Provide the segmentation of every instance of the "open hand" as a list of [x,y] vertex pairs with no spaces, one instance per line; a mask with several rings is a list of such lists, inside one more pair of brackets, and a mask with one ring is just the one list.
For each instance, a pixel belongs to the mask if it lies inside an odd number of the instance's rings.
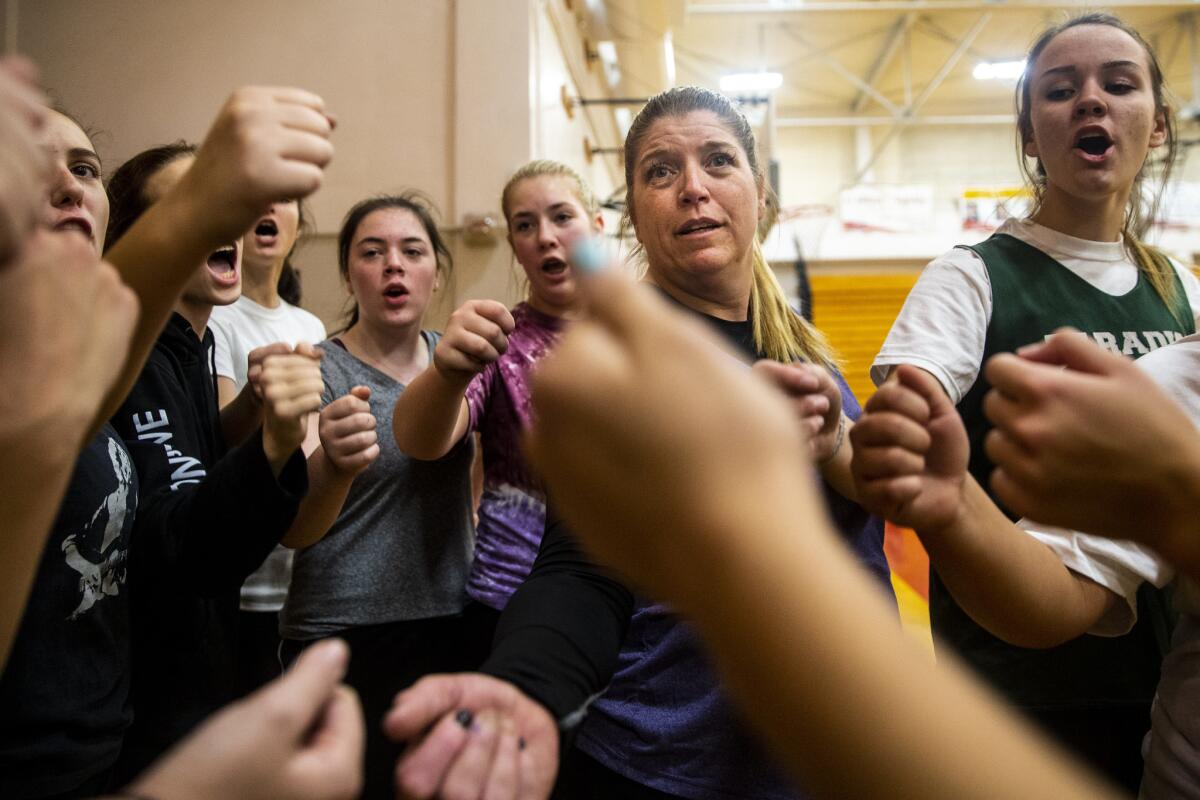
[[506,682],[477,672],[428,676],[398,695],[384,723],[387,734],[396,740],[408,740],[411,745],[396,768],[397,787],[403,798],[484,798],[488,800],[545,800],[553,786],[559,762],[559,731],[546,709]]

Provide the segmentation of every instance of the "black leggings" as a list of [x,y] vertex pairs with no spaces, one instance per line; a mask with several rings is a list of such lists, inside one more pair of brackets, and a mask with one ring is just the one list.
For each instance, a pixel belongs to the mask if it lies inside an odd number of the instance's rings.
[[[477,667],[479,662],[470,663],[468,653],[477,651],[462,615],[411,621],[405,621],[347,629],[334,634],[348,642],[351,654],[345,682],[356,690],[362,703],[366,726],[365,776],[363,798],[389,800],[395,799],[394,770],[404,744],[392,742],[382,731],[382,720],[391,707],[395,695],[424,676],[432,673],[460,671]],[[282,665],[290,665],[302,650],[318,640],[300,641],[284,639],[280,651]]]

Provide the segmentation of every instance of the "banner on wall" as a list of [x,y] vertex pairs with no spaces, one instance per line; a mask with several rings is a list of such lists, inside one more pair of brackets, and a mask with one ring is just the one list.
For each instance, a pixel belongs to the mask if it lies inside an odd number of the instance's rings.
[[932,185],[859,185],[842,190],[839,197],[839,215],[844,229],[873,232],[906,233],[928,231],[934,224],[934,194]]
[[1014,187],[968,188],[963,190],[958,202],[963,230],[993,231],[1009,218],[1023,216],[1028,209],[1030,194],[1023,186]]

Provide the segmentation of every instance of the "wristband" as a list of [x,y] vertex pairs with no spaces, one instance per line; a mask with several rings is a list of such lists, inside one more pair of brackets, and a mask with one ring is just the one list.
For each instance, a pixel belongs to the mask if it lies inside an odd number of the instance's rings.
[[843,412],[839,417],[839,421],[834,444],[831,454],[817,463],[820,465],[824,465],[831,462],[838,454],[844,441],[846,429],[846,417]]

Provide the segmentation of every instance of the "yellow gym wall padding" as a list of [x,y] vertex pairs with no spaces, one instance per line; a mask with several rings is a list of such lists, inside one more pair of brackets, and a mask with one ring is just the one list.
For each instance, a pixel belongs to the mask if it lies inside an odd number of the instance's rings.
[[[824,332],[841,358],[845,377],[860,404],[865,404],[875,389],[868,372],[919,273],[914,272],[817,276],[810,277],[815,324]],[[933,652],[928,613],[928,558],[914,532],[890,524],[885,525],[885,548],[892,574],[892,583],[902,624],[906,632],[925,647],[932,657]]]
[[868,370],[898,314],[908,293],[916,281],[919,271],[890,273],[834,275],[814,275],[810,277],[814,323],[829,339],[842,361],[845,379],[861,405],[875,392]]

